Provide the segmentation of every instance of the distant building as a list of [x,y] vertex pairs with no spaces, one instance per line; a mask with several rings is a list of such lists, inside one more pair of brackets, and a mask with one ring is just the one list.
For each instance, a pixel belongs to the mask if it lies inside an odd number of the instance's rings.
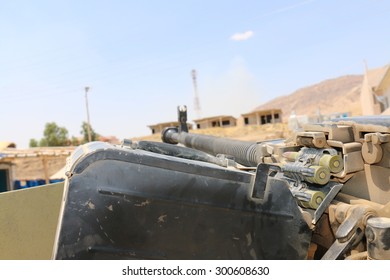
[[232,116],[220,115],[222,116],[217,116],[205,118],[194,120],[195,125],[197,129],[201,129],[217,127],[229,127],[236,126],[237,124],[237,119]]
[[361,96],[362,114],[367,115],[390,114],[389,110],[390,102],[390,64],[380,68],[373,69],[366,71],[363,81],[361,92]]
[[282,110],[280,109],[272,109],[268,110],[262,110],[254,111],[249,113],[243,114],[241,116],[243,123],[243,125],[261,125],[271,123],[281,123],[282,121]]
[[8,148],[16,148],[16,144],[12,142],[0,142],[0,151]]
[[[161,133],[164,129],[164,128],[171,127],[179,127],[180,125],[181,124],[177,121],[173,121],[175,122],[171,122],[159,123],[154,125],[150,125],[148,126],[151,130],[152,134],[157,134]],[[191,129],[192,129],[192,124],[187,123],[188,128]]]
[[288,125],[289,129],[294,131],[299,130],[303,128],[303,125],[308,124],[320,123],[324,121],[329,121],[333,119],[336,119],[349,117],[352,115],[348,112],[339,113],[337,112],[329,114],[322,114],[318,112],[316,115],[296,115],[294,111],[293,111],[290,116],[288,121]]
[[346,118],[351,116],[351,113],[349,112],[336,112],[334,113],[321,115],[321,122],[324,121],[328,121],[333,119]]
[[0,151],[0,192],[2,192],[29,187],[41,185],[56,182],[58,179],[63,180],[63,178],[50,178],[50,175],[55,173],[53,169],[56,171],[65,165],[66,159],[73,151],[75,147],[45,147],[43,148],[31,148],[22,150],[13,148],[7,148]]
[[14,176],[14,171],[15,165],[10,162],[4,162],[0,160],[0,192],[3,192],[14,189],[13,188]]
[[6,151],[7,149],[12,148],[16,148],[16,147],[15,143],[11,142],[0,142],[0,192],[4,192],[13,189],[14,173],[15,165],[11,162],[1,160],[7,156]]

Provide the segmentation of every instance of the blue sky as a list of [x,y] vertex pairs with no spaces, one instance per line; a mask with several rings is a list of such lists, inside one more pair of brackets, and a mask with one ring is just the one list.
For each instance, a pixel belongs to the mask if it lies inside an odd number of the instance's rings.
[[365,59],[370,69],[390,63],[389,1],[381,0],[322,0],[261,1],[257,0],[175,1],[92,1],[60,0],[54,1],[0,0],[0,141],[14,141],[19,148],[27,147],[30,138],[41,139],[46,122],[54,122],[69,129],[69,136],[80,136],[81,123],[86,119],[84,86],[92,87],[88,95],[92,128],[102,135],[114,135],[121,139],[151,134],[146,125],[176,120],[176,106],[187,104],[190,119],[196,118],[193,108],[193,91],[191,70],[196,68],[198,75],[198,90],[202,117],[221,114],[238,116],[249,111],[269,100],[323,80],[349,74],[363,74]]

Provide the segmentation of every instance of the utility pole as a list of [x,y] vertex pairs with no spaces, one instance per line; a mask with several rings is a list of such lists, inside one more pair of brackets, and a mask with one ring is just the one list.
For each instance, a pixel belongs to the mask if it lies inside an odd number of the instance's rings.
[[201,117],[201,111],[200,104],[197,87],[197,73],[195,69],[194,68],[191,72],[192,76],[194,92],[194,110],[196,115],[198,119]]
[[89,114],[88,99],[87,94],[90,89],[90,87],[86,86],[85,89],[85,100],[86,104],[87,120],[87,126],[88,138],[88,142],[91,142],[92,141],[91,136],[91,132],[90,119]]

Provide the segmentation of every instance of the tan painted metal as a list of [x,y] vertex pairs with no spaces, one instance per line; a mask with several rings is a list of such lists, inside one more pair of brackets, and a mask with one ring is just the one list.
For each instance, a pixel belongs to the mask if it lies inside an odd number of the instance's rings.
[[36,259],[51,259],[53,247],[63,193],[64,183],[57,183],[48,185],[21,190],[6,192],[0,194],[0,259],[16,260],[21,259],[29,260]]

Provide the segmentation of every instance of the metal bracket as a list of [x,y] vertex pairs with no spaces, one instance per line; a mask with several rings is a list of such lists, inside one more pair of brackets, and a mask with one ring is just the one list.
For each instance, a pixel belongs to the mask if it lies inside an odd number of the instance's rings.
[[332,201],[341,189],[343,186],[343,184],[341,184],[334,182],[329,182],[327,186],[323,187],[323,189],[326,188],[330,188],[330,189],[324,199],[314,213],[312,223],[316,224],[322,215],[328,207]]
[[187,107],[185,106],[178,106],[178,120],[180,124],[179,128],[179,132],[188,132],[187,121]]
[[[257,166],[256,173],[254,183],[253,182],[251,197],[254,198],[259,199],[263,199],[267,182],[270,175],[276,175],[277,172],[281,170],[279,166],[272,165],[268,164],[261,163]],[[274,172],[275,174],[271,173]]]
[[359,228],[358,227],[353,235],[352,235],[350,239],[344,242],[342,242],[337,239],[335,241],[321,259],[324,260],[335,260],[337,259],[344,254],[362,239],[364,235],[364,231]]

